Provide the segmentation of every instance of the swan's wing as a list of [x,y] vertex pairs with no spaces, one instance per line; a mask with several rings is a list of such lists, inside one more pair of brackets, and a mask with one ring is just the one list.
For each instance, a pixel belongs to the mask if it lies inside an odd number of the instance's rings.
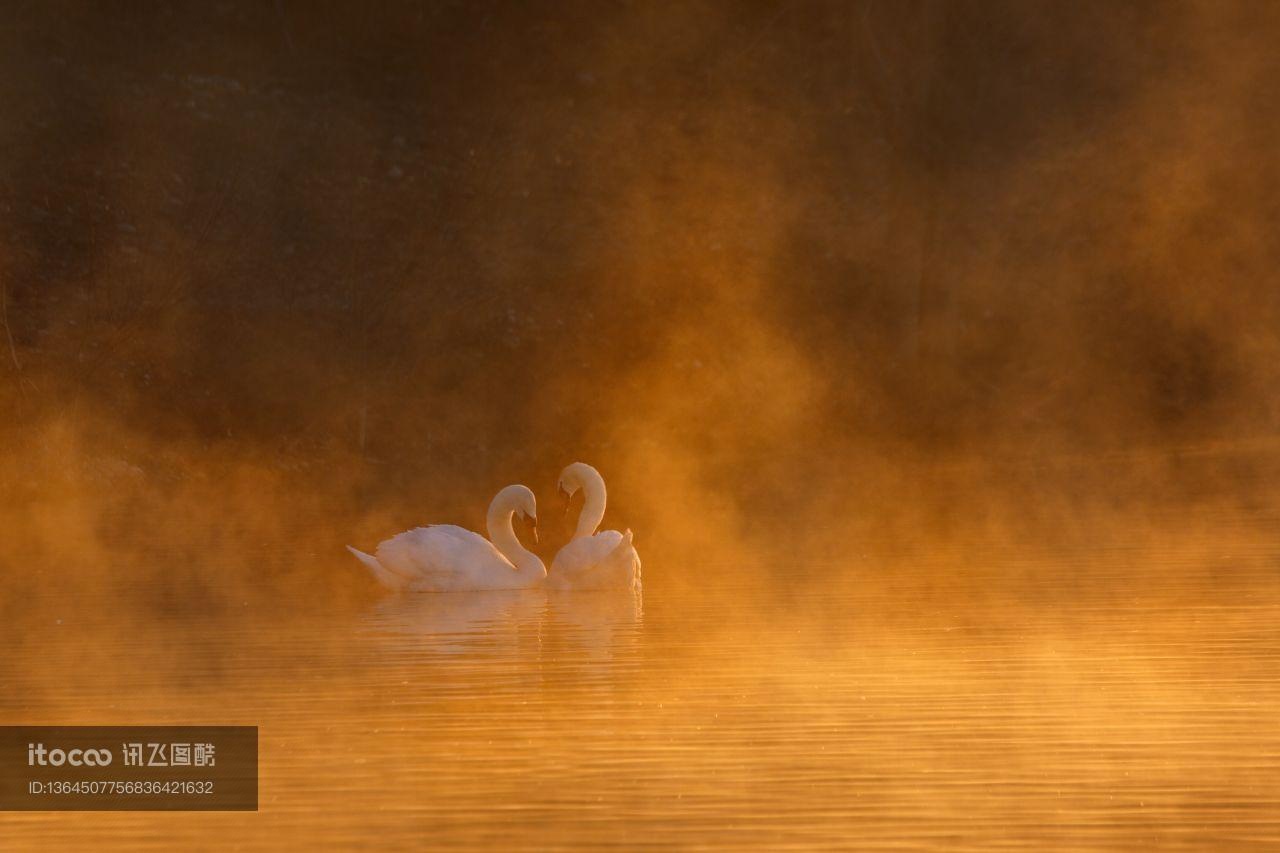
[[348,550],[367,568],[379,582],[388,588],[398,590],[405,587],[410,579],[403,575],[390,571],[380,564],[376,558],[351,546],[347,546]]
[[601,562],[592,574],[599,574],[602,583],[611,587],[618,586],[638,589],[640,581],[640,558],[632,543],[633,533],[629,528],[622,536],[618,544]]
[[510,566],[508,562],[488,540],[475,533],[453,525],[434,525],[406,531],[378,545],[377,559],[386,569],[409,579],[416,585],[423,581],[429,581],[431,586],[449,586],[493,565],[495,561]]
[[548,574],[548,582],[552,587],[586,589],[639,588],[640,576],[640,559],[632,543],[632,534],[629,529],[625,534],[614,531],[607,531],[568,543],[557,555]]
[[622,541],[622,534],[615,530],[598,532],[592,536],[572,540],[560,549],[553,561],[549,574],[555,574],[565,577],[571,577],[591,569],[601,563]]

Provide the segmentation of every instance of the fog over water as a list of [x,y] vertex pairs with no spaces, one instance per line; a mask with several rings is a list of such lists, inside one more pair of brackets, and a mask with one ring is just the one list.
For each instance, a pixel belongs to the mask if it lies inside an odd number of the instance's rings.
[[[120,557],[160,558],[188,584],[213,571],[256,590],[298,571],[349,580],[340,546],[432,519],[480,526],[488,497],[506,482],[528,482],[548,505],[559,467],[580,457],[602,469],[612,486],[610,522],[634,528],[650,554],[699,559],[707,572],[775,578],[779,562],[826,561],[842,579],[869,546],[935,552],[974,535],[984,543],[1072,536],[1071,523],[1142,541],[1172,505],[1178,531],[1201,505],[1269,504],[1271,481],[1230,454],[1274,448],[1280,371],[1277,211],[1276,11],[1254,3],[511,4],[148,4],[123,12],[85,2],[15,5],[0,58],[0,280],[4,293],[4,557],[88,578],[125,572]],[[684,583],[654,562],[652,580]]]
[[[0,724],[212,722],[261,726],[261,811],[250,823],[150,815],[4,815],[0,835],[21,847],[198,848],[223,833],[246,850],[298,844],[602,846],[897,846],[903,849],[1226,848],[1279,842],[1277,686],[1280,537],[1280,6],[1248,2],[769,2],[93,3],[17,0],[0,30],[0,594]],[[644,596],[385,596],[345,550],[430,521],[482,529],[491,495],[517,481],[536,491],[547,563],[573,530],[555,495],[557,472],[575,459],[597,466],[610,485],[606,528],[631,528],[644,562]]]

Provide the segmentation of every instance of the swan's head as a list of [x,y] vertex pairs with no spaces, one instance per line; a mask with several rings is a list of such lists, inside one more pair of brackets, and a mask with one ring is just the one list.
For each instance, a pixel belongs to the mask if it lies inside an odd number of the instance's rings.
[[572,498],[574,494],[590,482],[598,480],[603,482],[599,472],[590,465],[580,462],[575,462],[565,467],[561,472],[558,483],[558,493],[567,500]]
[[504,488],[495,497],[490,510],[492,518],[495,511],[500,514],[509,513],[521,518],[536,544],[538,540],[536,505],[536,499],[533,492],[528,487],[521,485],[512,485]]

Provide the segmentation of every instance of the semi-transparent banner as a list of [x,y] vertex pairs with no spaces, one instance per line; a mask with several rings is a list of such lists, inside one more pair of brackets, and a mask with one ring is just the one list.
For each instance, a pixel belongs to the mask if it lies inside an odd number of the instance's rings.
[[257,726],[199,726],[0,726],[0,810],[257,810]]

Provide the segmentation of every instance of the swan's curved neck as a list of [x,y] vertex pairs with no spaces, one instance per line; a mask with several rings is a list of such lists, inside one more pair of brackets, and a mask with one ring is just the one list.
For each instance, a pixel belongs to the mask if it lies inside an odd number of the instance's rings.
[[603,520],[606,507],[606,489],[604,481],[597,471],[584,465],[579,474],[584,495],[584,502],[573,538],[577,539],[592,536]]
[[490,506],[487,516],[487,530],[490,540],[503,556],[519,569],[540,560],[535,554],[524,547],[513,530],[513,515],[516,509],[509,500],[505,500],[503,493],[499,493]]

